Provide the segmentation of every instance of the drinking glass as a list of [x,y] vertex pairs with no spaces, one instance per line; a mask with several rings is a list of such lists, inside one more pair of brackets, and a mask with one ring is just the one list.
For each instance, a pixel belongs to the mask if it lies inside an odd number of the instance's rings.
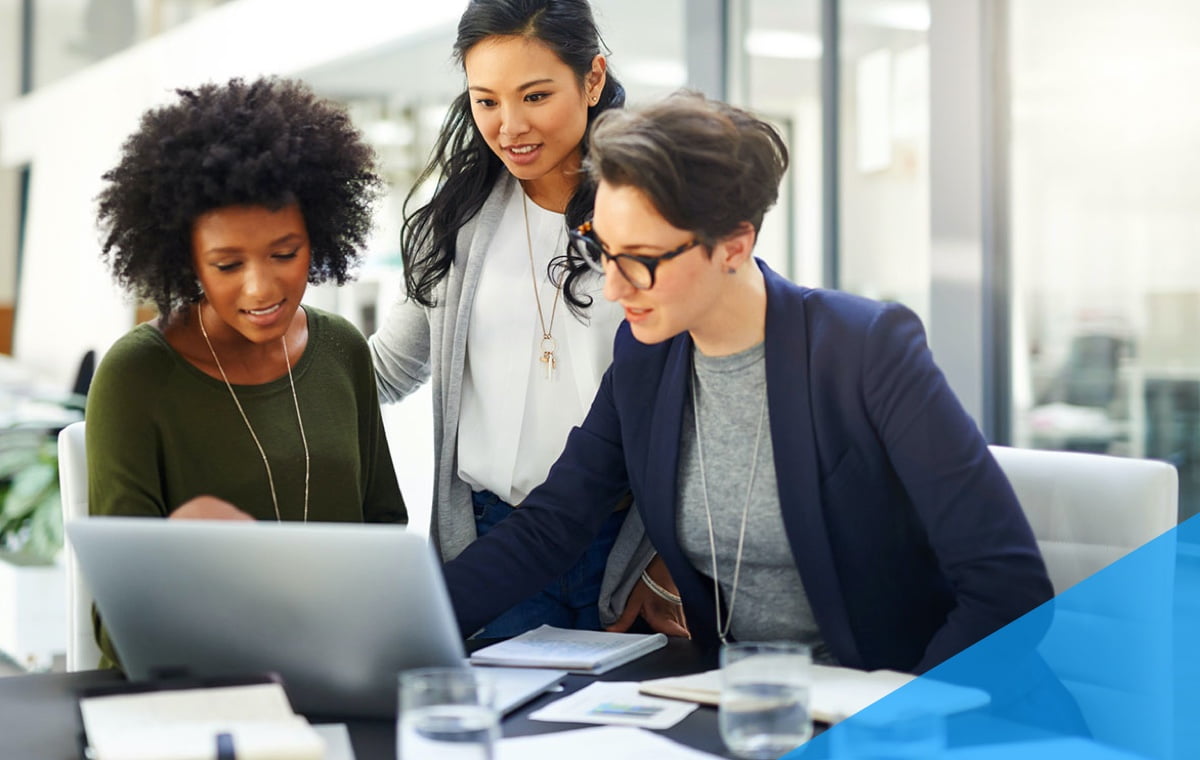
[[397,731],[397,752],[399,760],[420,760],[428,757],[443,760],[492,760],[496,743],[500,734],[498,715],[493,705],[494,687],[486,677],[468,668],[443,667],[416,669],[402,672],[399,677],[399,711]]
[[722,739],[733,754],[747,760],[773,760],[807,741],[812,736],[812,722],[810,714],[811,654],[808,645],[792,642],[745,642],[725,645],[721,651],[722,684],[719,709],[719,723]]

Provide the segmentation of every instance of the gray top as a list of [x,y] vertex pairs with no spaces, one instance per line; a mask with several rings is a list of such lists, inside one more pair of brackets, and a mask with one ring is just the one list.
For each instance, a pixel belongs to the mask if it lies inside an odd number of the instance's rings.
[[[738,542],[753,464],[753,476],[731,633],[738,640],[791,640],[810,644],[816,660],[829,662],[785,533],[776,479],[768,411],[763,402],[766,392],[765,345],[760,343],[738,354],[712,358],[694,350],[693,363],[700,422],[701,446],[697,447],[695,416],[689,396],[685,404],[680,443],[677,530],[682,548],[693,566],[711,579],[712,557],[703,483],[707,484],[722,601],[719,625],[724,625],[733,588]],[[761,419],[761,434],[754,463],[755,443]]]
[[[457,440],[468,327],[484,258],[511,194],[519,185],[508,174],[498,181],[478,213],[458,232],[456,260],[435,291],[436,307],[426,308],[407,298],[394,303],[379,331],[369,339],[381,402],[398,402],[428,380],[432,380],[435,471],[430,537],[446,562],[461,553],[476,537],[470,486],[458,476]],[[601,621],[608,625],[622,613],[628,594],[653,555],[638,512],[632,509],[610,554],[599,602]],[[589,342],[596,347],[595,356],[575,347],[590,343],[582,339],[572,341],[572,372],[584,398],[592,399],[611,360],[612,334]],[[587,331],[589,326],[574,318],[564,320],[564,330]]]

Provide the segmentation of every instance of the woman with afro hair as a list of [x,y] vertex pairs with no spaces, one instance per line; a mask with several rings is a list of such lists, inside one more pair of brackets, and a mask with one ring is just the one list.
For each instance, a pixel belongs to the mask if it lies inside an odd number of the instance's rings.
[[[370,231],[372,205],[381,183],[374,171],[374,155],[345,113],[294,81],[268,78],[179,90],[176,102],[149,111],[123,146],[119,163],[105,175],[98,210],[104,257],[118,283],[138,299],[156,304],[159,318],[138,326],[113,344],[96,371],[86,414],[90,513],[102,515],[353,522],[405,522],[407,518],[382,425],[369,350],[359,331],[340,317],[300,304],[308,283],[346,282]],[[116,662],[109,641],[96,629],[109,665]]]

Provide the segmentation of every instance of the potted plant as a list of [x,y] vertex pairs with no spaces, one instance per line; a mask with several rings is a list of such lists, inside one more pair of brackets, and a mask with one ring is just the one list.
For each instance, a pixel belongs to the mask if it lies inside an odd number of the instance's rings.
[[0,650],[28,670],[50,668],[55,654],[65,651],[66,622],[65,609],[65,569],[56,561],[63,543],[62,511],[59,490],[56,430],[12,428],[0,431]]
[[63,535],[57,461],[57,442],[55,434],[41,430],[13,430],[0,434],[0,550],[9,560],[17,556],[23,564],[52,564],[62,546]]

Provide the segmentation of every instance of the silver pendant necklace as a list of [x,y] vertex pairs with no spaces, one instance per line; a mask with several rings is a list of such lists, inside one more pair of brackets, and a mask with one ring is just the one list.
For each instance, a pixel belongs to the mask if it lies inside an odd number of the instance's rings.
[[[202,304],[197,304],[197,317],[201,333],[225,384],[259,452],[266,470],[271,497],[277,522],[282,521],[271,468],[263,447],[250,422],[218,358],[204,325],[202,311]],[[294,383],[285,334],[281,339],[289,381],[304,452],[305,464],[303,522],[307,523],[309,499],[310,456]]]
[[751,470],[746,489],[738,541],[730,599],[724,624],[721,623],[720,585],[718,574],[715,536],[706,480],[699,407],[697,397],[699,378],[693,353],[691,391],[697,450],[712,563],[712,574],[714,589],[715,617],[718,636],[722,644],[726,644],[731,625],[743,554],[745,534],[753,485],[756,477],[757,463],[765,417],[767,395],[764,382],[758,427],[751,462]]
[[533,252],[527,206],[528,202],[528,197],[522,188],[522,206],[529,258],[532,283],[542,335],[539,345],[540,356],[539,361],[545,365],[545,379],[553,380],[557,364],[556,354],[557,342],[552,333],[557,304],[561,293],[561,287],[556,286],[551,311],[550,320],[548,326],[544,317],[540,297]]

